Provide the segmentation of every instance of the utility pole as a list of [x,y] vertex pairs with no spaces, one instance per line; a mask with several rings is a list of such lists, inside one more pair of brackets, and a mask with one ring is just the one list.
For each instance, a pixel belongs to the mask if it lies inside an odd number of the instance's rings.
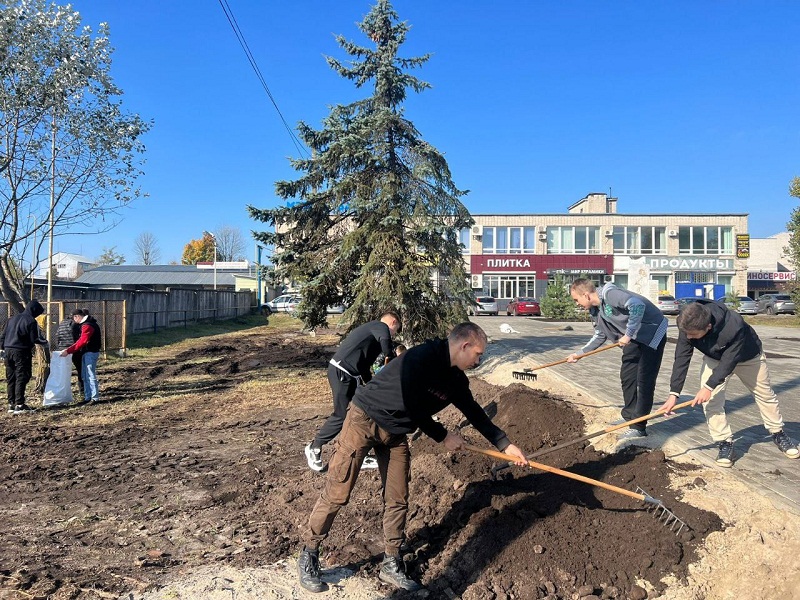
[[217,240],[216,236],[212,233],[207,231],[202,232],[208,235],[212,238],[213,242],[214,253],[213,262],[213,267],[214,279],[213,288],[216,292],[217,286],[217,269],[216,265],[217,259]]
[[53,115],[52,123],[51,170],[51,188],[50,201],[49,224],[49,240],[47,286],[47,315],[49,320],[52,298],[53,254],[54,226],[55,190],[56,178],[56,124],[55,115]]

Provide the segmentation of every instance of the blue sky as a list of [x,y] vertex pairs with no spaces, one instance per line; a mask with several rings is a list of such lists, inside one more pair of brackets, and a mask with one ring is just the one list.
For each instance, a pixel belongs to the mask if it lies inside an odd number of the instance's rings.
[[[472,213],[561,213],[589,192],[612,192],[622,213],[750,213],[750,235],[764,237],[783,231],[796,202],[787,192],[791,177],[800,176],[800,36],[800,3],[793,1],[747,2],[695,1],[660,2],[396,0],[394,8],[412,27],[401,55],[433,54],[429,62],[414,73],[434,87],[409,99],[404,108],[425,139],[445,154],[457,186],[471,191],[463,200]],[[73,7],[94,30],[100,21],[109,22],[115,54],[111,73],[124,92],[124,106],[155,123],[146,139],[146,174],[139,182],[150,195],[124,211],[121,225],[98,236],[65,236],[56,240],[56,249],[96,257],[110,246],[134,262],[133,239],[146,230],[157,237],[163,262],[179,260],[185,243],[225,224],[242,229],[252,258],[251,230],[264,228],[247,217],[245,205],[275,206],[274,181],[296,177],[287,160],[299,153],[247,60],[217,0],[74,0]],[[324,55],[347,59],[334,40],[335,33],[367,45],[355,24],[369,11],[370,1],[318,0],[227,0],[280,110],[291,127],[301,120],[318,129],[330,106],[370,95],[337,76],[326,64]]]

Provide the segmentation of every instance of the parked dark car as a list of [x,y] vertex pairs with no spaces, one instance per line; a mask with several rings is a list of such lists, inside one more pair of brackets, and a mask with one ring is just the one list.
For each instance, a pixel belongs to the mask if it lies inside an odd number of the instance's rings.
[[506,312],[508,316],[530,315],[537,316],[541,316],[540,305],[538,299],[531,297],[516,297],[518,298],[513,298],[506,308]]
[[683,297],[681,298],[676,299],[677,304],[679,305],[679,309],[688,304],[704,298],[696,297]]
[[680,309],[680,305],[672,295],[663,294],[658,296],[657,305],[663,314],[668,315],[677,315]]
[[757,299],[758,313],[775,314],[795,314],[795,304],[788,294],[763,294]]
[[469,309],[469,314],[474,315],[491,315],[498,316],[498,307],[496,299],[490,296],[478,296],[475,298],[475,302]]

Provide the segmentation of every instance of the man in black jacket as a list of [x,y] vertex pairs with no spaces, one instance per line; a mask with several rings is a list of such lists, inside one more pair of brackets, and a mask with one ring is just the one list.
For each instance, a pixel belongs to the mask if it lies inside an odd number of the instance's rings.
[[723,467],[731,467],[733,463],[733,437],[725,412],[725,389],[730,376],[735,374],[752,393],[759,409],[766,429],[772,434],[773,441],[786,456],[793,459],[800,457],[797,443],[783,432],[783,421],[776,396],[770,385],[768,368],[760,339],[753,328],[736,313],[717,301],[697,300],[683,308],[677,319],[679,333],[670,385],[670,395],[663,408],[668,414],[676,403],[683,387],[694,348],[704,354],[701,370],[701,388],[694,398],[693,406],[702,403],[712,439],[718,446],[717,464]]
[[516,458],[516,464],[527,464],[525,456],[489,418],[471,394],[465,370],[478,366],[487,342],[485,331],[473,323],[463,323],[455,327],[447,339],[432,340],[410,349],[384,367],[370,383],[357,389],[337,442],[336,449],[331,459],[324,489],[310,515],[298,564],[299,581],[302,587],[313,592],[325,591],[326,586],[320,578],[318,551],[340,509],[347,504],[359,473],[361,462],[370,449],[374,448],[383,485],[383,522],[385,554],[379,575],[380,580],[411,592],[421,586],[406,575],[400,554],[408,509],[410,454],[407,436],[418,428],[451,451],[462,449],[465,442],[458,433],[447,431],[444,426],[433,419],[433,415],[452,404],[462,412],[476,429],[497,448]]
[[33,410],[25,402],[25,389],[32,376],[32,361],[34,344],[47,345],[47,341],[44,337],[35,318],[44,313],[44,307],[35,299],[29,302],[23,312],[13,316],[9,319],[3,332],[0,336],[0,350],[4,350],[5,358],[5,367],[7,383],[8,412],[14,414],[22,414]]
[[[330,361],[327,375],[333,395],[334,410],[323,425],[312,442],[307,445],[304,451],[309,467],[315,471],[322,471],[324,467],[321,456],[322,446],[336,437],[340,432],[351,401],[358,385],[363,385],[370,381],[372,375],[371,368],[378,355],[382,353],[390,360],[395,355],[392,351],[392,336],[399,332],[401,325],[399,314],[388,310],[379,319],[360,325],[344,338],[339,348]],[[367,458],[364,466],[373,468],[377,466],[373,459]]]

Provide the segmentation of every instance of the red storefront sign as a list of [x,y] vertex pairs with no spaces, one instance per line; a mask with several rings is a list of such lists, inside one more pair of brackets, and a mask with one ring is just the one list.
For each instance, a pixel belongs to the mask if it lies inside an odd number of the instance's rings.
[[613,273],[613,255],[524,255],[518,254],[510,255],[506,254],[498,255],[483,254],[470,256],[470,273],[475,274],[508,274],[512,273],[521,274],[525,273],[530,274],[535,272],[537,279],[548,279],[548,272],[579,273],[594,274],[599,273],[608,274]]

